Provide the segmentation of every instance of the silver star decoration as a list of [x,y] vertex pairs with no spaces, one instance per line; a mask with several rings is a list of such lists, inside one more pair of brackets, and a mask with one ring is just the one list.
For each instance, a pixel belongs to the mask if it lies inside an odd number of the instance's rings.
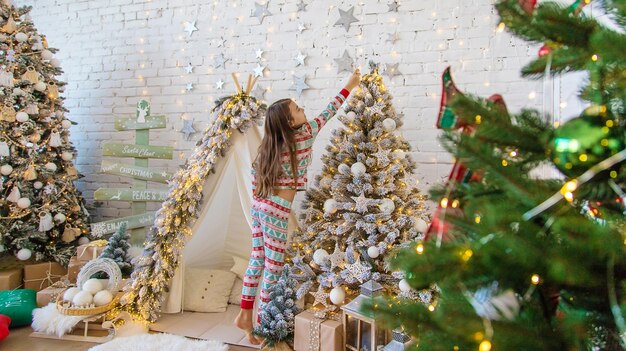
[[256,58],[258,59],[262,59],[262,56],[264,52],[262,49],[257,49],[255,53],[256,53]]
[[387,65],[385,70],[385,74],[387,74],[389,78],[392,78],[396,76],[402,75],[398,68],[399,63],[394,63],[396,64],[389,64]]
[[305,81],[306,79],[306,75],[299,77],[294,75],[293,78],[293,84],[290,89],[295,90],[298,94],[298,96],[301,96],[302,92],[310,88],[306,83]]
[[185,68],[186,73],[191,74],[193,72],[193,68],[194,68],[191,64],[190,62]]
[[388,4],[388,11],[398,12],[398,7],[400,6],[397,1],[394,0],[391,4]]
[[301,1],[297,4],[298,11],[297,9],[298,12],[303,11],[307,10],[306,9],[306,5],[307,6],[309,5],[307,4],[302,0],[299,0]]
[[255,9],[252,14],[251,17],[257,17],[260,21],[260,23],[264,23],[263,22],[264,17],[271,15],[267,8],[269,4],[269,2],[264,5],[261,5],[255,2]]
[[263,100],[265,99],[266,89],[261,87],[261,85],[260,84],[256,84],[255,88],[253,90],[253,95],[257,98]]
[[337,65],[337,73],[339,73],[345,71],[351,72],[354,64],[354,61],[350,56],[347,51],[348,50],[344,50],[343,56],[337,59],[334,59]]
[[343,267],[345,263],[345,252],[341,251],[338,244],[335,244],[335,249],[333,253],[329,255],[329,257],[331,265],[331,270],[332,270],[336,267],[343,268]]
[[184,31],[188,32],[188,35],[191,36],[193,32],[198,30],[195,24],[196,24],[196,21],[191,21],[193,22],[185,22],[184,27],[185,25],[185,27]]
[[224,81],[221,79],[220,79],[214,84],[216,85],[216,89],[221,89],[219,90],[223,89]]
[[310,293],[315,299],[313,306],[318,305],[316,304],[321,304],[326,307],[330,306],[329,305],[327,301],[329,297],[329,293],[324,292],[322,286],[320,285],[319,284],[317,292],[310,292]]
[[369,273],[371,269],[367,266],[362,264],[360,260],[360,259],[357,258],[353,264],[346,264],[346,269],[348,272],[348,278],[354,278],[352,279],[357,280],[361,283],[362,283],[367,280],[367,277],[364,277],[365,273]]
[[357,197],[351,197],[355,202],[355,210],[360,213],[364,213],[368,211],[368,206],[372,200],[366,197],[365,197],[363,192]]
[[384,165],[390,162],[389,161],[390,150],[384,149],[380,149],[377,152],[372,154],[372,155],[376,157],[379,166],[380,165]]
[[216,39],[217,41],[217,45],[215,46],[219,47],[223,47],[225,45],[226,39],[225,40],[222,36],[220,39]]
[[186,88],[187,91],[189,92],[193,90],[193,88],[194,88],[192,83],[187,83]]
[[296,66],[305,65],[305,58],[308,56],[306,55],[305,55],[301,52],[299,52],[295,59],[296,61]]
[[221,52],[220,54],[215,56],[214,61],[214,68],[216,69],[220,67],[224,68],[225,70],[225,63],[227,60]]
[[354,6],[347,11],[343,11],[345,10],[338,9],[340,14],[340,19],[334,24],[337,25],[342,25],[346,31],[347,32],[349,31],[351,23],[358,22],[358,19],[354,17],[353,13],[354,11]]
[[256,68],[254,68],[254,76],[257,77],[261,77],[263,76],[263,72],[265,68],[265,66],[262,66],[259,64],[258,63]]
[[396,32],[392,33],[394,34],[387,34],[388,37],[386,41],[389,42],[391,42],[392,46],[397,41],[400,39],[399,34]]
[[183,120],[183,126],[180,132],[184,134],[186,140],[189,140],[190,135],[196,133],[196,131],[193,126],[193,120]]
[[307,29],[304,23],[299,23],[298,27],[298,31],[301,33],[305,30]]

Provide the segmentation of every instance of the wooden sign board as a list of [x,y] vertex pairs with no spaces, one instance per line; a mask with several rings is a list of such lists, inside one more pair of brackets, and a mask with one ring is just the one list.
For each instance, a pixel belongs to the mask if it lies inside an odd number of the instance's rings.
[[163,183],[167,183],[167,181],[171,176],[171,174],[164,171],[159,172],[152,168],[130,165],[103,160],[101,164],[101,172],[107,174],[111,174],[130,177],[134,179]]
[[162,202],[166,200],[168,195],[168,190],[144,189],[113,188],[100,188],[94,192],[94,200],[99,201],[135,201]]
[[115,129],[119,131],[131,130],[154,129],[159,129],[166,128],[166,116],[160,115],[156,116],[145,116],[145,122],[138,122],[138,118],[128,117],[115,117]]
[[91,234],[96,237],[99,237],[103,235],[115,233],[119,227],[123,223],[127,223],[127,229],[132,229],[144,227],[152,225],[154,222],[155,216],[155,212],[150,212],[141,214],[97,223],[91,223]]
[[153,146],[147,145],[125,144],[106,143],[103,147],[103,156],[131,157],[136,158],[173,159],[173,148],[168,146]]

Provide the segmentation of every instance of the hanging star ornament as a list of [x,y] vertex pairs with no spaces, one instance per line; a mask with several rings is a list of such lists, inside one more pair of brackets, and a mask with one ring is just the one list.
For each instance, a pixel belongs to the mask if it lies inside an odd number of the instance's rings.
[[305,64],[305,57],[306,59],[307,55],[305,55],[301,52],[300,51],[296,57],[295,56],[296,63],[296,67],[302,65],[304,66]]
[[354,65],[354,61],[350,56],[347,51],[348,50],[344,50],[343,56],[337,59],[334,59],[337,65],[337,73],[342,73],[340,72],[346,71],[351,72]]
[[185,139],[188,140],[189,140],[190,135],[196,133],[196,131],[193,126],[193,120],[183,120],[183,126],[179,133],[181,133],[185,135]]
[[293,83],[290,89],[295,90],[298,94],[298,96],[301,96],[302,92],[310,88],[306,83],[306,75],[299,77],[294,75],[293,78]]
[[391,12],[398,12],[399,5],[397,1],[393,1],[392,3],[388,4],[388,11]]
[[298,31],[301,33],[305,30],[307,29],[304,23],[299,23],[298,27]]
[[340,19],[334,24],[343,26],[347,33],[349,31],[351,23],[358,22],[358,19],[354,17],[353,13],[354,11],[354,6],[347,11],[346,11],[339,9],[338,8],[340,15]]
[[192,91],[194,87],[193,88],[193,83],[187,83],[186,88],[185,88],[188,92]]
[[399,63],[394,63],[396,64],[388,64],[385,70],[385,75],[386,73],[389,78],[392,78],[396,76],[400,76],[403,74],[399,71],[398,67]]
[[370,267],[363,265],[358,257],[353,264],[346,264],[347,276],[347,280],[358,280],[361,284],[368,279],[369,275],[365,275],[371,271]]
[[321,304],[326,307],[329,307],[329,303],[327,301],[329,297],[329,293],[324,292],[322,286],[320,285],[319,284],[317,292],[310,292],[310,293],[315,299],[313,306],[318,305],[316,304]]
[[215,56],[214,61],[214,68],[216,69],[220,67],[224,68],[225,70],[225,63],[227,60],[221,52],[220,54]]
[[331,266],[331,270],[332,270],[336,267],[343,268],[343,267],[345,263],[345,256],[346,256],[344,252],[340,250],[338,243],[336,243],[334,252],[328,256],[330,260]]
[[306,6],[308,6],[308,4],[306,4],[303,0],[299,0],[301,1],[297,4],[297,10],[298,12],[303,11],[307,10],[306,9]]
[[252,92],[255,97],[264,101],[266,92],[267,92],[265,88],[262,88],[260,84],[256,84],[255,87]]
[[223,89],[224,81],[221,79],[220,79],[214,84],[216,85],[216,89],[220,89],[219,90]]
[[370,115],[378,114],[382,114],[383,110],[385,107],[385,103],[383,102],[378,102],[368,108],[369,110]]
[[365,197],[363,192],[357,197],[351,197],[355,202],[355,210],[360,213],[364,213],[368,211],[368,206],[372,200],[366,197]]
[[395,32],[392,34],[388,33],[387,35],[388,37],[386,41],[389,42],[391,42],[392,46],[397,41],[400,39],[399,34],[396,32]]
[[187,32],[189,36],[191,36],[193,32],[198,30],[196,26],[196,21],[191,21],[193,22],[185,22],[184,25],[185,29],[183,30]]
[[216,46],[219,47],[224,47],[225,45],[226,39],[225,39],[222,37],[219,38],[221,39],[217,39],[216,38],[217,42]]
[[256,59],[262,59],[262,56],[264,52],[262,49],[257,49],[255,53],[256,53]]
[[255,2],[255,9],[252,14],[251,17],[257,17],[260,21],[262,24],[265,17],[271,15],[267,8],[269,4],[269,0],[266,4],[262,5],[258,3]]
[[262,66],[259,64],[258,63],[256,68],[254,68],[254,76],[257,77],[262,77],[263,75],[263,71],[265,70],[265,66]]
[[391,151],[387,149],[382,149],[382,148],[377,151],[378,152],[371,154],[376,157],[378,165],[384,165],[388,163],[389,163],[389,156]]
[[194,68],[191,64],[190,62],[184,69],[187,74],[191,74],[193,72],[193,68]]

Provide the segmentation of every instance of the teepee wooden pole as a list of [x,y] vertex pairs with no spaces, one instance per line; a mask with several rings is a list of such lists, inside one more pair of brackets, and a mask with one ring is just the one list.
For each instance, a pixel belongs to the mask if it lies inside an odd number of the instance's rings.
[[245,90],[246,95],[249,95],[251,87],[250,84],[252,80],[252,78],[251,74],[248,74],[247,84],[246,87],[246,92]]
[[237,93],[241,93],[242,91],[242,90],[239,83],[235,73],[234,72],[230,74],[233,80],[237,90]]

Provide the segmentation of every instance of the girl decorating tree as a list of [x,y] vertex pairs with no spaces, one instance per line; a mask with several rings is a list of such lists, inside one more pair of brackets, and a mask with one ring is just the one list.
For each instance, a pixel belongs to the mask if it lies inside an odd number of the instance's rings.
[[253,246],[248,267],[243,282],[241,310],[235,321],[236,326],[245,331],[250,342],[254,344],[262,343],[252,333],[253,326],[252,314],[257,288],[263,271],[259,306],[269,300],[268,289],[282,274],[287,237],[288,218],[296,191],[305,190],[307,179],[307,167],[310,161],[313,143],[319,131],[336,112],[351,92],[360,83],[360,70],[356,69],[343,89],[332,100],[324,111],[315,119],[307,120],[304,111],[291,99],[282,99],[271,104],[267,110],[265,122],[265,134],[253,165],[253,183],[254,197],[251,211],[252,219],[252,240]]

